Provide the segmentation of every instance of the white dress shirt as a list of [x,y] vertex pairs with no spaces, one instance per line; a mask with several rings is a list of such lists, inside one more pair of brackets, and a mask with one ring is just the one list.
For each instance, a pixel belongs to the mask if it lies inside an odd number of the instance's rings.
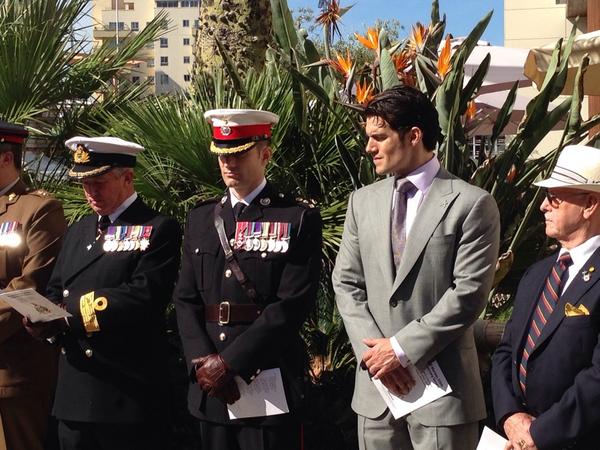
[[229,189],[230,195],[230,199],[232,208],[238,203],[242,203],[247,206],[257,197],[259,193],[263,190],[267,182],[265,177],[262,181],[255,189],[242,199],[238,199],[234,193]]
[[[138,196],[137,192],[134,192],[133,194],[126,199],[124,201],[113,213],[109,214],[109,218],[111,223],[114,223],[121,214],[136,200]],[[101,217],[99,214],[99,218]]]
[[[571,256],[572,262],[568,269],[568,275],[567,279],[562,287],[562,291],[563,293],[579,273],[583,275],[583,271],[587,271],[590,267],[584,267],[584,265],[600,245],[600,235],[596,235],[575,247],[569,250],[562,248],[559,253],[559,257],[563,254],[568,252]],[[599,270],[600,268],[595,269]]]

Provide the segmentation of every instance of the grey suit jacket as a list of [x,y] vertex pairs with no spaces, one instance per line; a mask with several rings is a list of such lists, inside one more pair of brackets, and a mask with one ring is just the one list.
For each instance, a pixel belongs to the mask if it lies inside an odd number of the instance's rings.
[[[484,308],[493,278],[495,265],[498,254],[500,221],[496,203],[488,193],[457,178],[441,168],[421,204],[409,234],[401,265],[395,277],[391,247],[391,212],[394,178],[390,177],[354,192],[349,199],[343,236],[333,275],[336,301],[358,361],[367,349],[361,339],[395,336],[411,362],[418,367],[424,367],[433,360],[437,360],[452,389],[452,393],[414,412],[412,416],[425,426],[448,426],[480,420],[486,416],[472,325]],[[385,413],[386,406],[370,379],[367,371],[357,367],[355,388],[352,407],[359,414],[372,419]]]

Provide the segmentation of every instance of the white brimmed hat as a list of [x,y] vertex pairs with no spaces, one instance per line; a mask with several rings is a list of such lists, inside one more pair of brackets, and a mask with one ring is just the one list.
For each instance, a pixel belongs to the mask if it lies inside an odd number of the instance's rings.
[[600,192],[600,149],[582,145],[573,145],[569,146],[565,146],[559,156],[556,164],[549,178],[533,183],[537,186],[548,188],[568,188],[579,189],[589,191]]
[[247,109],[217,109],[207,111],[204,115],[205,119],[212,125],[213,133],[213,139],[211,145],[211,152],[218,154],[231,154],[240,153],[250,149],[254,146],[256,142],[270,139],[272,132],[272,126],[278,122],[279,118],[276,114],[267,111]]
[[66,141],[65,144],[73,153],[73,158],[74,164],[69,172],[69,176],[77,179],[81,179],[100,175],[116,167],[134,167],[136,163],[136,155],[144,149],[141,145],[118,138],[114,137],[87,137],[77,136]]

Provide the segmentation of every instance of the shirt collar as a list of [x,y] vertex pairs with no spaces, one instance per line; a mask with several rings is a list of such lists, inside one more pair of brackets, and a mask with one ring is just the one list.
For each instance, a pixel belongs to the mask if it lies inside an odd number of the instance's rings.
[[584,242],[573,248],[569,250],[561,248],[559,253],[559,257],[565,253],[569,253],[573,262],[573,265],[579,267],[583,266],[587,260],[591,257],[595,250],[600,247],[600,235],[597,235],[590,238]]
[[435,155],[427,162],[416,169],[412,172],[407,175],[406,177],[419,191],[426,192],[431,185],[440,168],[440,164],[436,156]]
[[266,178],[263,179],[259,186],[242,199],[238,199],[230,190],[230,196],[231,206],[234,207],[237,203],[242,202],[247,206],[251,204],[251,203],[265,187],[267,183]]
[[112,224],[113,223],[114,223],[123,212],[136,200],[138,196],[137,192],[134,192],[131,196],[126,199],[112,214],[109,214],[109,218]]
[[2,196],[6,194],[16,185],[20,178],[18,176],[13,182],[8,185],[3,189],[0,192],[0,196]]

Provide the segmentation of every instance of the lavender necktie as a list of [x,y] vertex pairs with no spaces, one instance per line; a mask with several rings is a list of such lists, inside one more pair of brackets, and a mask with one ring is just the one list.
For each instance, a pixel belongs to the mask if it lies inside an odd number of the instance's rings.
[[406,223],[407,201],[407,194],[416,187],[407,179],[397,179],[395,185],[396,194],[395,195],[395,204],[392,213],[392,234],[391,238],[393,257],[396,270],[398,270],[406,243]]

